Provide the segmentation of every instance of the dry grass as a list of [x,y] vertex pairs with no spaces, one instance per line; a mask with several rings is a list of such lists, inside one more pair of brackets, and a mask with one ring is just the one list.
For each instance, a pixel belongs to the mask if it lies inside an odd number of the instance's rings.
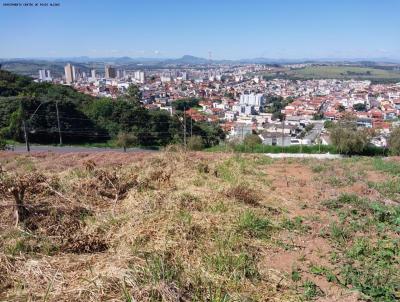
[[[348,289],[335,283],[327,283],[321,276],[308,273],[310,263],[323,263],[329,259],[330,244],[320,233],[335,218],[321,202],[336,197],[343,191],[353,192],[376,176],[369,162],[319,162],[318,167],[310,161],[298,162],[266,160],[263,156],[195,153],[186,153],[179,150],[167,150],[161,153],[147,154],[73,154],[69,155],[39,154],[32,156],[6,154],[0,161],[7,179],[40,176],[27,191],[23,201],[30,213],[16,226],[12,207],[3,207],[0,216],[0,301],[7,301],[300,301],[315,299],[325,301],[354,300]],[[350,182],[330,183],[331,169],[320,168],[326,164],[336,167],[338,177],[344,178],[350,169],[356,177]],[[1,197],[3,204],[12,204],[14,199],[5,188]],[[293,266],[297,269],[304,283],[293,277]],[[360,190],[355,193],[366,196],[369,192]]]

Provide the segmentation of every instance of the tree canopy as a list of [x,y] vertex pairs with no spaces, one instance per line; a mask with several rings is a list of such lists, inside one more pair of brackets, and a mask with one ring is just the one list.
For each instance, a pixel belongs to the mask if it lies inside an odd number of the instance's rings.
[[336,146],[337,150],[341,153],[350,155],[355,154],[361,154],[366,148],[370,140],[371,135],[367,129],[358,129],[355,118],[351,116],[346,115],[334,125],[332,127],[330,131],[330,137],[334,146]]

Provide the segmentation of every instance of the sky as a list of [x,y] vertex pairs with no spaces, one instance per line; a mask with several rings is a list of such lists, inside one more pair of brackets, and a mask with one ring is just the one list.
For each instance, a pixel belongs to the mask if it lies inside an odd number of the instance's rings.
[[49,1],[61,3],[59,7],[10,7],[3,4],[13,2],[37,2],[34,0],[0,0],[0,58],[43,57],[72,57],[79,56],[102,57],[119,56],[173,58],[185,55],[191,55],[208,58],[210,51],[212,59],[274,58],[300,59],[309,58],[391,58],[400,59],[400,0],[196,0],[57,0]]

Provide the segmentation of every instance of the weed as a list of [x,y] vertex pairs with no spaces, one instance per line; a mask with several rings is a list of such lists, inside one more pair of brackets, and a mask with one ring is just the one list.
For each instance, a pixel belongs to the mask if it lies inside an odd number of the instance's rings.
[[210,170],[209,166],[205,163],[202,162],[198,164],[197,167],[197,171],[202,174],[206,174],[210,172]]
[[180,207],[182,209],[192,210],[201,211],[203,207],[202,203],[199,197],[196,196],[190,193],[186,193],[186,192],[179,197]]
[[210,256],[206,258],[206,262],[208,263],[212,270],[218,274],[225,276],[229,279],[236,281],[239,281],[246,278],[251,279],[258,277],[258,272],[255,263],[254,257],[245,252],[240,252],[236,254],[229,250],[219,249],[216,254]]
[[297,216],[292,219],[284,217],[280,224],[280,227],[287,230],[294,231],[294,230],[302,232],[302,233],[307,232],[308,228],[309,230],[308,226],[304,225],[303,222],[303,218],[299,216]]
[[312,166],[311,169],[314,173],[320,173],[326,170],[326,166],[322,165],[319,164],[319,165]]
[[195,177],[193,181],[193,185],[197,187],[201,187],[205,185],[206,181],[205,183],[205,179],[199,176],[200,177]]
[[301,280],[301,276],[300,272],[297,268],[293,268],[291,272],[291,279],[293,282],[297,282]]
[[351,234],[350,233],[348,229],[343,225],[334,222],[330,224],[329,229],[330,233],[329,235],[332,240],[338,244],[342,244],[346,242],[350,237]]
[[211,212],[216,213],[224,213],[228,211],[228,207],[223,201],[219,201],[214,204],[210,206],[210,208]]
[[358,196],[354,194],[342,194],[336,199],[335,199],[324,201],[321,203],[329,209],[338,209],[343,207],[344,205],[349,204],[358,204],[361,202]]
[[190,226],[192,222],[192,214],[191,216],[190,212],[184,210],[180,210],[178,213],[178,219],[181,223],[185,225],[189,225]]
[[259,277],[259,275],[256,264],[255,256],[248,253],[244,248],[240,247],[240,238],[232,234],[222,238],[216,238],[217,250],[213,254],[209,254],[204,257],[204,260],[210,270],[231,280],[236,282],[245,279],[254,279]]
[[337,282],[338,280],[336,276],[330,269],[323,266],[313,266],[309,269],[311,273],[316,275],[325,276],[327,281],[330,282]]
[[17,157],[16,159],[16,163],[17,167],[21,168],[25,171],[30,172],[32,172],[36,170],[35,163],[28,157]]
[[271,158],[266,156],[260,156],[262,157],[257,157],[254,162],[254,163],[256,166],[263,165],[269,165],[273,163],[275,161]]
[[[357,289],[371,301],[383,302],[390,301],[398,301],[398,293],[400,289],[400,276],[398,272],[400,251],[400,244],[397,235],[400,223],[400,208],[396,206],[388,206],[378,202],[371,202],[353,195],[343,194],[336,199],[325,202],[326,207],[336,211],[339,217],[339,222],[330,224],[330,237],[336,244],[336,248],[331,254],[331,263],[337,266],[340,273],[341,284]],[[338,281],[338,277],[323,268],[313,267],[312,272],[325,275],[328,280]]]
[[348,249],[347,254],[348,257],[353,259],[355,260],[362,259],[366,256],[370,254],[370,243],[368,239],[366,238],[356,238],[356,239],[352,246]]
[[258,216],[251,211],[247,210],[239,218],[237,224],[238,231],[248,234],[252,237],[261,238],[266,237],[271,230],[272,226],[271,222],[267,219]]
[[242,174],[246,173],[246,172],[248,168],[248,163],[243,157],[239,156],[235,156],[223,162],[218,165],[217,166],[214,172],[214,175],[222,179],[227,182],[234,183],[235,183],[239,180],[240,180]]
[[145,266],[135,266],[131,267],[132,271],[131,270],[132,275],[140,285],[156,285],[163,281],[168,284],[175,283],[179,283],[181,275],[183,271],[183,267],[172,258],[172,254],[168,252],[162,253],[147,253],[144,255],[145,261]]
[[259,199],[258,194],[252,189],[247,185],[242,183],[242,184],[237,185],[232,187],[226,192],[226,196],[230,198],[234,198],[236,200],[245,204],[246,204],[254,206],[258,205]]
[[400,176],[400,164],[394,161],[388,160],[386,160],[382,158],[374,158],[373,163],[373,165],[374,169],[380,171],[389,173],[395,176]]
[[384,197],[393,199],[397,199],[400,195],[400,178],[395,178],[382,182],[375,183],[373,182],[369,182],[368,185],[372,188],[373,188],[383,195]]
[[324,296],[324,295],[323,291],[313,282],[308,280],[302,284],[304,298],[307,300],[312,300],[320,296]]

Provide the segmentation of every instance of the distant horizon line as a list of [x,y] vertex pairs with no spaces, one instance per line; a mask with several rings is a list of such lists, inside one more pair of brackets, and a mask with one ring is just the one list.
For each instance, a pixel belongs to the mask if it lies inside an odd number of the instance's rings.
[[297,62],[316,61],[322,61],[337,62],[350,61],[354,62],[365,61],[377,62],[396,63],[400,63],[400,58],[392,57],[322,57],[298,57],[294,58],[286,57],[252,57],[236,59],[208,59],[208,58],[185,54],[181,56],[173,57],[166,57],[138,56],[140,57],[132,56],[90,56],[86,55],[70,56],[46,56],[40,57],[41,56],[8,57],[0,57],[0,60],[6,61],[15,60],[44,60],[46,61],[63,60],[90,59],[88,60],[109,59],[151,60],[158,61],[189,59],[198,59],[211,62],[226,61],[236,62],[247,61],[254,61],[261,60],[275,62],[281,61],[285,62],[289,62],[293,61]]

